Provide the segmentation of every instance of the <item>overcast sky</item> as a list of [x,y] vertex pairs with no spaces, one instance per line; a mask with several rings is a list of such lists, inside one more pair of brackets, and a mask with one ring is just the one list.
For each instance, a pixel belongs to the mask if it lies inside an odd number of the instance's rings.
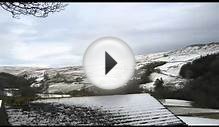
[[210,4],[206,3],[141,3],[113,3],[103,4],[97,3],[85,4],[75,3],[67,6],[64,11],[50,15],[46,18],[38,18],[31,16],[20,16],[20,19],[12,18],[10,13],[0,8],[0,65],[32,66],[51,67],[57,67],[77,65],[81,65],[82,63],[83,55],[87,47],[95,40],[103,36],[115,36],[127,42],[135,54],[144,54],[156,52],[172,50],[186,46],[191,44],[212,42],[213,41],[219,41],[219,4],[214,3]]

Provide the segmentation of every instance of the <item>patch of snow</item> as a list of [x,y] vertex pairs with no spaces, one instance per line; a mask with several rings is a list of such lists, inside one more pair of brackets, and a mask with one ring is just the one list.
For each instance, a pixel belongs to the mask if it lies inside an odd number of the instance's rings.
[[16,88],[4,88],[4,91],[18,91],[20,89]]
[[161,66],[157,67],[159,69],[164,73],[167,75],[178,76],[179,76],[180,67],[181,69],[182,65],[186,64],[184,63],[186,62],[175,62],[173,63],[168,63]]
[[43,84],[39,83],[33,83],[33,85],[32,83],[30,87],[39,87]]
[[2,101],[2,100],[0,100],[0,107],[1,109]]
[[140,88],[146,89],[150,91],[153,91],[155,86],[154,85],[153,86],[154,82],[149,82],[151,83],[141,84],[140,83]]
[[40,77],[35,80],[38,82],[39,82],[43,80],[44,78],[45,77]]
[[65,93],[75,90],[80,90],[84,85],[85,84],[75,83],[66,83],[62,82],[60,83],[53,83],[53,84],[49,86],[48,90],[47,88],[48,93],[61,93],[59,92],[64,93]]
[[219,113],[219,110],[217,109],[212,109],[204,108],[200,108],[186,107],[169,107],[167,108],[173,112],[175,113],[173,114],[180,115],[185,115],[198,114],[213,113]]
[[212,119],[208,118],[194,117],[183,116],[179,116],[180,119],[183,120],[186,124],[191,125],[199,125],[203,126],[210,125],[217,125],[218,127],[219,123],[219,119]]
[[163,105],[168,106],[178,106],[189,107],[193,106],[190,104],[193,102],[189,101],[176,99],[163,99],[161,100],[160,100]]
[[37,94],[37,96],[39,96],[41,98],[64,98],[71,97],[71,95],[61,94]]

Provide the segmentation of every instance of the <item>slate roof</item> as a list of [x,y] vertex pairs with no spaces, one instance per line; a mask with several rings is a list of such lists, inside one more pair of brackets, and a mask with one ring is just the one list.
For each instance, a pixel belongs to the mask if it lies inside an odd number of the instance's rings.
[[[84,107],[88,107],[92,109],[97,109],[105,114],[107,119],[114,125],[185,125],[183,124],[185,123],[172,113],[166,108],[157,100],[155,98],[148,94],[130,94],[126,95],[120,95],[104,96],[82,97],[77,97],[58,99],[51,99],[40,101],[48,103],[49,102],[63,104],[70,106],[76,105],[77,106]],[[104,125],[101,122],[101,118],[98,118],[98,116],[92,115],[89,111],[89,115],[92,117],[96,117],[97,121],[99,120],[100,121],[94,124],[97,124]],[[87,111],[83,113],[87,113],[88,115],[88,111]],[[86,123],[89,124],[93,124],[91,123]]]

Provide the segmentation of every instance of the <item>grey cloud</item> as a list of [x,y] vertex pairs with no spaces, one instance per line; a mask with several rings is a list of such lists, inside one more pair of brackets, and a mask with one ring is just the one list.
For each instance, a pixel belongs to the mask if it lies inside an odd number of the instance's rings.
[[[162,51],[173,50],[190,44],[199,43],[204,43],[212,41],[219,41],[218,31],[219,27],[219,4],[197,3],[167,3],[129,4],[71,4],[63,11],[59,13],[55,13],[46,18],[38,18],[25,16],[21,16],[21,19],[12,19],[8,13],[2,10],[0,16],[1,19],[0,24],[1,27],[0,32],[1,43],[0,52],[0,64],[8,63],[19,64],[41,64],[51,66],[62,66],[76,64],[81,64],[83,55],[88,45],[98,38],[104,36],[115,36],[120,38],[127,42],[133,50],[135,54],[143,54]],[[14,40],[22,44],[25,51],[29,51],[25,45],[43,45],[49,50],[48,44],[60,44],[64,47],[71,47],[66,51],[50,54],[41,54],[36,60],[30,59],[30,61],[20,59],[21,56],[16,56],[16,52],[10,49],[18,48],[15,43]],[[20,53],[20,49],[17,54],[25,54],[25,52]],[[2,42],[3,40],[9,45]]]

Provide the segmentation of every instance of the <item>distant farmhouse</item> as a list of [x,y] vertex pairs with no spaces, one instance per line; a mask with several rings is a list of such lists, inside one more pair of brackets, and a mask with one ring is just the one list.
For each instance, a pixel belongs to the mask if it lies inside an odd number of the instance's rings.
[[20,90],[17,88],[4,88],[3,93],[4,96],[9,97],[17,97],[21,96]]

